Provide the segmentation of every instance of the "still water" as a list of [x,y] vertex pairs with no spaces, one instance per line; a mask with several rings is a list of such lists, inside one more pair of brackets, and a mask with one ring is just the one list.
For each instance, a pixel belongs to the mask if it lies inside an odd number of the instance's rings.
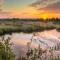
[[[36,47],[40,44],[43,49],[47,48],[54,47],[58,44],[56,43],[60,44],[60,32],[58,32],[55,30],[49,30],[47,31],[48,30],[41,32],[36,32],[36,36],[34,36],[31,44],[31,47]],[[11,40],[14,44],[14,51],[16,55],[25,55],[25,54],[27,47],[27,42],[31,42],[31,39],[33,35],[33,33],[28,34],[24,33],[13,33],[11,36]],[[8,36],[7,34],[6,36]],[[60,50],[59,49],[59,51],[60,51]]]

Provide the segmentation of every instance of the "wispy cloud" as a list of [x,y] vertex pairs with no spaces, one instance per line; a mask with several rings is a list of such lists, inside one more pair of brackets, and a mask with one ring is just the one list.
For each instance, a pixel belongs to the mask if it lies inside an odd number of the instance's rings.
[[[56,8],[60,9],[60,0],[37,0],[37,1],[31,4],[30,6],[35,7],[37,9],[42,9],[46,8],[51,9],[56,9]],[[56,5],[55,6],[55,4],[56,4]]]
[[49,5],[43,8],[39,9],[39,10],[43,9],[43,10],[52,12],[53,13],[60,13],[60,2],[56,3],[55,3],[51,5]]
[[12,12],[1,11],[0,14],[0,18],[11,18],[12,16]]

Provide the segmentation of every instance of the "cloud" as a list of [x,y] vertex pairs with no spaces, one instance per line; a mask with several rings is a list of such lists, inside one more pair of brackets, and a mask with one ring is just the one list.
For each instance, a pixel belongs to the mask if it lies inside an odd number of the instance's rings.
[[12,15],[12,12],[0,11],[0,18],[9,18],[10,17],[11,19]]
[[5,0],[0,0],[0,4],[2,4],[4,1]]
[[60,10],[60,0],[38,0],[30,5],[31,7],[35,7],[36,9],[41,10],[41,9],[44,10],[48,10],[55,11],[55,12]]
[[48,12],[48,11],[56,13],[59,13],[60,11],[60,2],[56,3],[49,5],[48,6],[43,8],[39,8],[38,10],[44,10]]
[[4,4],[4,0],[0,0],[0,9]]

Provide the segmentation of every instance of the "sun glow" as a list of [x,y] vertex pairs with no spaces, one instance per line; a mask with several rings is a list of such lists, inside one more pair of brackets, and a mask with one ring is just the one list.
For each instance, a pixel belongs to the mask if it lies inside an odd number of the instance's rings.
[[45,20],[49,17],[48,16],[47,14],[43,14],[42,18]]

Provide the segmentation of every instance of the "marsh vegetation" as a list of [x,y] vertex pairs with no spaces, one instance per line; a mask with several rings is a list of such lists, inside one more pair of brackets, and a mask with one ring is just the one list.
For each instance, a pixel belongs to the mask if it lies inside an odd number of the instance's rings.
[[55,19],[53,18],[51,19],[45,19],[47,20],[39,19],[0,19],[0,35],[4,35],[5,34],[15,32],[23,32],[27,33],[38,32],[46,30],[57,29],[55,30],[60,31],[60,19],[56,18]]

